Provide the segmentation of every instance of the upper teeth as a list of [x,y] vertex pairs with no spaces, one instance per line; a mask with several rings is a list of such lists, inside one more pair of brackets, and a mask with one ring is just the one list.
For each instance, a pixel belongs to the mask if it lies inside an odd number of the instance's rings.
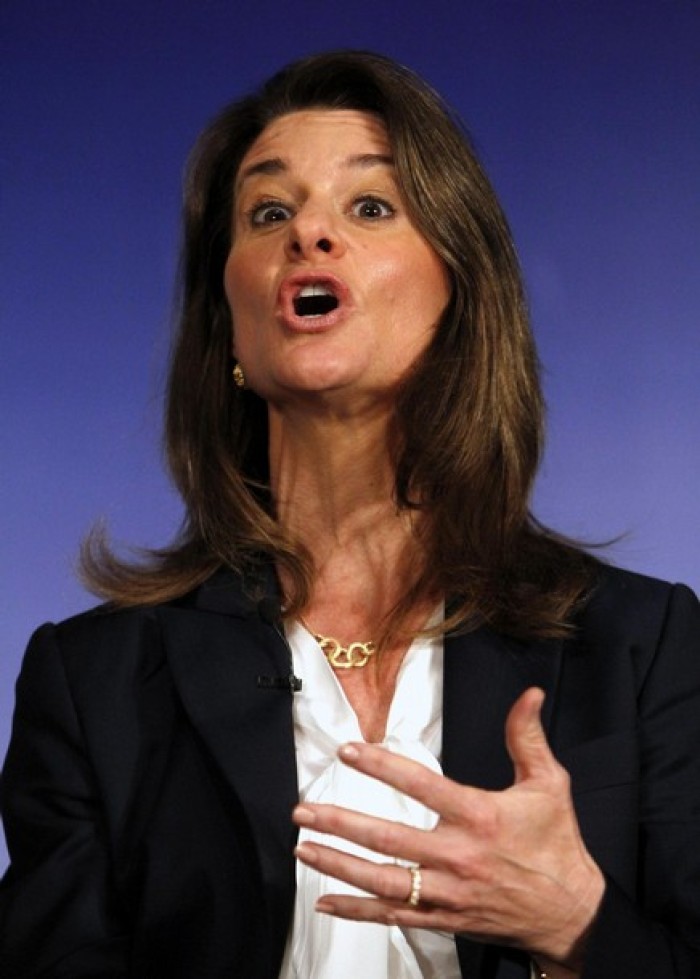
[[331,289],[321,283],[312,283],[314,284],[304,285],[298,294],[298,298],[323,295],[333,296],[334,295]]

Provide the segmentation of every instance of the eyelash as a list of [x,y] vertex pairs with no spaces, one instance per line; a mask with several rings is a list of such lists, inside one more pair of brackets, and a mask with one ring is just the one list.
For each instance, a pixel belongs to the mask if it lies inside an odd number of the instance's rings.
[[396,215],[396,210],[393,205],[384,199],[374,195],[368,194],[360,197],[353,202],[353,214],[356,205],[370,204],[375,205],[385,210],[385,213],[378,217],[367,219],[370,220],[379,220],[392,218]]
[[275,199],[267,199],[254,204],[246,213],[250,224],[255,227],[262,227],[266,225],[278,223],[278,220],[270,221],[265,221],[263,218],[264,212],[275,209],[281,211],[287,212],[287,216],[291,213],[289,208],[280,201]]
[[[281,201],[276,199],[266,199],[255,204],[245,213],[251,226],[260,228],[280,223],[279,217],[269,221],[265,219],[265,213],[274,210],[286,212],[281,220],[287,220],[292,214],[291,209]],[[396,209],[391,203],[380,197],[370,194],[365,194],[353,201],[351,210],[355,217],[362,217],[354,212],[358,205],[374,204],[385,212],[377,216],[365,219],[371,222],[390,219],[396,215]]]

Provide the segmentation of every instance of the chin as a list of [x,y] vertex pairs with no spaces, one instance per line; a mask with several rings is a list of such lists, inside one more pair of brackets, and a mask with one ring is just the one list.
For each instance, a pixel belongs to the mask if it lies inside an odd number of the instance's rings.
[[310,356],[291,358],[279,375],[279,385],[291,391],[308,392],[330,392],[351,387],[362,382],[364,371],[361,365],[349,363],[348,358],[331,357],[326,355],[322,357]]

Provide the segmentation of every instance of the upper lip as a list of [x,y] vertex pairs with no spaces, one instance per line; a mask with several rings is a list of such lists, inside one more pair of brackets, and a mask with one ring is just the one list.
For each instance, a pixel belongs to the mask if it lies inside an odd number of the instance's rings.
[[285,316],[295,317],[294,302],[304,287],[316,285],[322,286],[333,294],[338,302],[338,307],[347,306],[351,303],[351,295],[349,287],[339,278],[335,274],[322,270],[307,271],[296,272],[284,278],[280,285],[278,293],[278,307]]

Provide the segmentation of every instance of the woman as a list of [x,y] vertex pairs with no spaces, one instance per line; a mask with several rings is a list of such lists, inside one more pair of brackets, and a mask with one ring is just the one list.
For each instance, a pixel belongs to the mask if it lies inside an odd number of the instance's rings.
[[529,517],[528,498],[540,451],[542,404],[518,269],[505,220],[470,147],[434,93],[415,76],[381,56],[344,52],[309,58],[282,71],[259,92],[227,109],[201,137],[187,182],[181,323],[170,378],[166,434],[171,468],[188,510],[181,538],[138,568],[118,561],[98,539],[85,551],[85,575],[109,605],[36,633],[25,658],[4,781],[5,819],[12,864],[4,882],[0,963],[11,976],[328,977],[687,977],[700,975],[700,751],[699,606],[688,590],[606,568]]

